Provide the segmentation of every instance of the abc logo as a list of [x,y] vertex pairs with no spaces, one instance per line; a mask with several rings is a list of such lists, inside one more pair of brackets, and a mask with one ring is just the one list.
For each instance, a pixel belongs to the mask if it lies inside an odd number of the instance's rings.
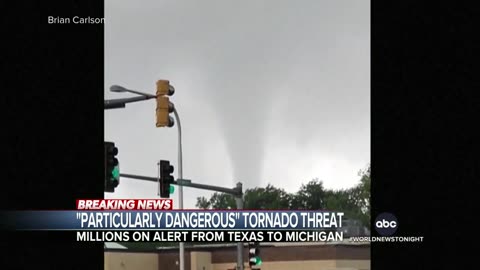
[[390,221],[390,222],[384,219],[380,220],[378,220],[375,225],[378,228],[396,228],[397,226],[396,221]]
[[394,234],[397,230],[398,226],[398,222],[396,217],[393,214],[389,213],[383,213],[379,215],[378,215],[376,219],[375,220],[375,229],[379,235],[384,236],[390,236]]

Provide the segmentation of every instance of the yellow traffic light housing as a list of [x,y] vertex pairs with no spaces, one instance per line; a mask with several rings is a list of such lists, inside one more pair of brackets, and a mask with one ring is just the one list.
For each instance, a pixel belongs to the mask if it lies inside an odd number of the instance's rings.
[[156,97],[157,101],[156,116],[156,127],[174,127],[174,119],[170,115],[174,110],[174,105],[170,102],[168,96],[174,95],[174,88],[170,84],[168,80],[158,80],[157,83],[157,88]]

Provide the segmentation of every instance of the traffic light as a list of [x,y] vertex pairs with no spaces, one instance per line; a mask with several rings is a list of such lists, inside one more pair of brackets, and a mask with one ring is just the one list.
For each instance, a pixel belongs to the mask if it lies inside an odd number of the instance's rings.
[[248,247],[249,257],[249,265],[250,267],[255,266],[260,266],[262,263],[262,259],[261,261],[260,254],[259,243],[255,242],[253,243],[249,243]]
[[174,119],[170,115],[174,110],[174,105],[169,100],[168,96],[172,96],[174,93],[174,88],[170,84],[168,80],[158,80],[156,84],[157,84],[156,98],[157,102],[156,115],[156,127],[174,127]]
[[113,142],[105,142],[104,145],[105,169],[104,188],[104,192],[114,192],[115,188],[119,185],[120,174],[119,169],[119,163],[116,157],[118,153],[118,149]]
[[174,168],[172,165],[171,166],[169,161],[161,160],[160,163],[160,197],[163,198],[169,198],[171,193],[173,193],[173,186],[170,185],[174,183],[174,178],[172,175],[173,171],[174,173]]

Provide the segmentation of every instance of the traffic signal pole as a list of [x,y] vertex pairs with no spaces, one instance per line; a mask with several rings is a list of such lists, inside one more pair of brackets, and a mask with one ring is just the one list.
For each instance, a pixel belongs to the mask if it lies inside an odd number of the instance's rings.
[[[244,270],[244,266],[243,261],[244,263],[243,256],[243,244],[242,242],[238,242],[237,245],[237,270]],[[243,208],[243,194],[241,194],[235,196],[236,204],[238,210],[242,210]],[[238,182],[240,183],[237,183],[236,189],[241,191],[243,189],[242,187],[242,183]]]
[[[182,148],[182,140],[181,125],[179,116],[177,111],[175,107],[173,111],[176,119],[178,130],[178,168],[179,170],[178,175],[179,179],[183,179],[183,169]],[[185,270],[185,263],[184,246],[184,242],[180,242],[179,245],[179,261],[180,270]],[[179,209],[183,209],[183,186],[179,185]]]
[[[207,190],[229,194],[235,196],[237,209],[242,210],[244,201],[243,196],[243,187],[242,183],[238,182],[235,188],[225,188],[225,187],[209,185],[194,183],[190,180],[180,178],[173,182],[173,184],[179,186],[179,190],[182,190],[183,186],[188,187],[200,189]],[[243,249],[243,243],[240,241],[237,245],[237,270],[244,270]],[[121,178],[122,177],[153,182],[158,183],[159,179],[158,177],[153,177],[136,175],[128,174],[120,174]],[[183,210],[183,192],[180,202],[179,208]],[[180,263],[182,263],[183,256],[180,255]],[[179,177],[182,173],[179,167]],[[184,244],[182,241],[180,244]],[[179,196],[180,198],[180,191]]]
[[[156,127],[172,127],[174,124],[173,118],[168,115],[173,112],[176,119],[178,130],[178,167],[179,171],[178,175],[178,179],[183,179],[182,141],[181,132],[181,125],[179,116],[174,104],[170,102],[168,97],[174,94],[175,90],[168,80],[158,80],[156,84],[157,88],[156,95],[153,95],[129,89],[118,85],[114,85],[110,87],[110,91],[115,92],[127,92],[140,95],[137,97],[109,100],[104,100],[104,110],[112,109],[125,108],[127,103],[136,102],[151,99],[157,99],[156,118]],[[179,265],[180,270],[185,270],[184,243],[180,241],[179,250]],[[179,209],[183,209],[183,186],[179,184]],[[159,163],[159,177],[155,180],[160,184],[161,164],[162,160]],[[138,178],[134,176],[129,178],[134,178],[142,180],[152,180],[152,178],[146,179],[143,177]],[[129,177],[125,173],[123,177]],[[160,191],[160,185],[159,186],[159,193]]]
[[[242,184],[239,182],[235,188],[225,188],[225,187],[201,184],[191,182],[191,180],[187,179],[176,179],[172,184],[179,186],[195,188],[200,189],[207,190],[229,194],[238,197],[242,198],[243,203],[243,197]],[[120,176],[126,178],[148,181],[158,183],[158,177],[153,177],[121,173]]]
[[[168,115],[173,112],[176,119],[178,130],[178,180],[171,183],[179,186],[179,209],[183,209],[183,186],[220,192],[230,194],[235,196],[237,209],[243,209],[243,195],[242,184],[238,183],[236,187],[232,189],[221,187],[193,183],[189,180],[183,179],[182,141],[181,132],[181,126],[178,113],[174,105],[170,102],[168,97],[174,94],[175,90],[168,80],[159,80],[157,83],[157,90],[156,95],[148,94],[132,90],[116,85],[110,87],[110,91],[115,92],[128,92],[141,95],[138,97],[110,100],[104,100],[104,110],[112,109],[125,108],[127,103],[136,102],[156,98],[157,102],[156,116],[157,120],[156,127],[172,127],[174,124],[173,119]],[[161,167],[159,161],[159,177],[156,178],[136,175],[124,174],[119,175],[123,177],[156,182],[160,183],[160,175]],[[185,270],[185,265],[184,242],[179,242],[179,270]],[[243,245],[240,241],[238,245],[237,266],[237,270],[244,270],[243,257]]]

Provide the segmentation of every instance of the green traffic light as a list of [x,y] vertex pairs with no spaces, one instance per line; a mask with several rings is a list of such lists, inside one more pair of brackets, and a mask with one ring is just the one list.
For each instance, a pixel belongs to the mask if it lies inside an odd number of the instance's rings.
[[170,185],[169,191],[171,195],[172,194],[174,193],[174,186]]
[[120,175],[119,168],[119,166],[118,166],[114,167],[114,168],[112,172],[113,177],[116,179],[118,179]]

